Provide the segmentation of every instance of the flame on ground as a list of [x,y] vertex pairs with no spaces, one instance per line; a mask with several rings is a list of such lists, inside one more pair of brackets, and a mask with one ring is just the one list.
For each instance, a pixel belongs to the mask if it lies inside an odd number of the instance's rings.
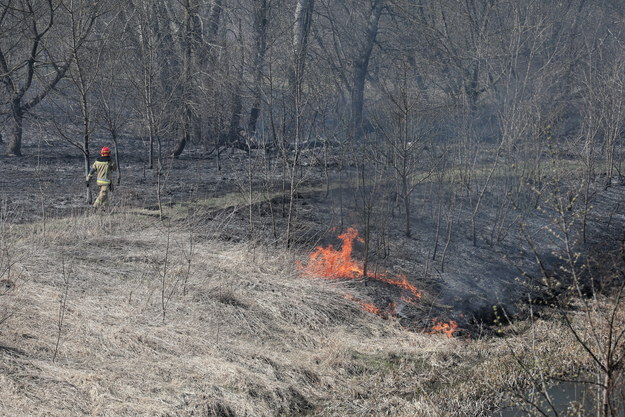
[[402,295],[400,298],[401,301],[407,304],[416,304],[416,302],[417,300],[410,296],[406,296]]
[[[319,276],[328,279],[357,279],[365,277],[364,268],[362,264],[352,258],[353,244],[355,240],[364,241],[359,236],[358,232],[355,228],[349,227],[346,232],[338,236],[342,243],[340,249],[336,249],[331,245],[325,248],[320,246],[311,254],[308,264],[304,266],[298,263],[298,267],[303,270],[305,274],[312,276]],[[404,297],[406,302],[413,303],[418,299],[421,299],[421,293],[414,285],[410,283],[404,274],[394,278],[385,274],[377,273],[375,274],[367,274],[367,277],[383,282],[402,289],[408,292],[410,296]]]
[[412,303],[415,301],[411,297],[413,297],[417,299],[421,299],[421,292],[412,284],[408,281],[406,275],[401,275],[396,279],[392,278],[388,278],[383,275],[379,274],[373,277],[380,281],[396,286],[405,290],[409,292],[411,296],[405,299],[414,301],[408,301]]
[[378,307],[373,304],[365,302],[361,299],[355,297],[350,293],[344,295],[345,299],[356,302],[360,305],[363,310],[380,316],[384,318],[394,317],[397,313],[397,307],[396,303],[392,302],[388,304],[386,308],[382,309]]
[[306,274],[315,276],[319,276],[330,279],[354,279],[364,277],[364,270],[361,264],[351,258],[354,240],[358,238],[358,231],[353,228],[348,228],[346,232],[337,237],[342,240],[341,250],[337,250],[331,245],[325,248],[318,246],[315,251],[311,254],[308,264],[303,269]]
[[458,324],[452,320],[448,323],[447,323],[433,319],[433,323],[432,330],[430,334],[438,333],[442,333],[446,334],[448,338],[451,338],[458,328]]
[[[340,249],[336,249],[331,245],[324,247],[318,246],[310,256],[308,263],[304,266],[301,262],[296,263],[298,267],[305,275],[321,277],[328,279],[356,279],[365,278],[365,274],[363,264],[352,258],[353,245],[355,240],[363,242],[355,228],[349,227],[346,232],[338,236],[342,243]],[[422,296],[420,291],[409,281],[405,275],[400,275],[396,277],[390,277],[386,274],[380,273],[371,274],[367,273],[366,277],[404,290],[404,294],[399,297],[402,302],[408,304],[415,304]],[[357,298],[350,294],[345,294],[344,298],[358,303],[363,310],[387,318],[397,316],[397,304],[393,302],[382,308]],[[452,338],[459,325],[454,321],[446,323],[435,319],[430,334],[443,333]]]
[[364,310],[371,313],[379,315],[381,314],[381,309],[376,306],[372,304],[366,302],[353,296],[352,294],[345,294],[344,297],[345,299],[359,303],[363,310]]

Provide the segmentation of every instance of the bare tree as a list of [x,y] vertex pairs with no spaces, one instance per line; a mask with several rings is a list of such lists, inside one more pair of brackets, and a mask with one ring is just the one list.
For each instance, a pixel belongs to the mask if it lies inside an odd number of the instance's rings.
[[256,133],[258,119],[261,109],[263,90],[263,78],[265,61],[267,49],[268,23],[269,4],[268,0],[260,0],[255,8],[253,28],[255,38],[254,42],[253,83],[251,88],[253,96],[253,102],[251,106],[247,129],[250,135]]
[[598,417],[615,417],[623,414],[622,391],[625,384],[623,369],[625,362],[625,292],[623,256],[623,246],[608,249],[606,245],[592,245],[590,250],[583,254],[579,249],[582,242],[582,230],[581,226],[586,208],[579,202],[583,197],[584,185],[565,180],[563,176],[555,175],[541,194],[543,209],[550,216],[551,222],[546,228],[556,245],[551,258],[557,260],[557,264],[550,263],[534,241],[527,235],[527,241],[534,255],[541,274],[533,279],[533,286],[529,296],[531,305],[536,304],[530,298],[539,297],[549,300],[547,310],[558,319],[575,342],[575,347],[585,354],[577,367],[580,371],[578,375],[554,375],[549,373],[548,367],[529,364],[533,359],[532,355],[516,357],[520,365],[526,373],[529,383],[535,386],[544,404],[521,393],[516,393],[526,400],[531,410],[539,415],[560,412],[550,399],[549,385],[569,381],[587,388],[594,398],[590,409],[584,410]]
[[[2,41],[0,43],[0,74],[10,110],[11,136],[8,144],[7,155],[21,156],[24,116],[38,105],[57,85],[66,74],[75,58],[74,51],[83,47],[85,40],[89,33],[95,16],[88,19],[76,34],[76,38],[68,48],[62,38],[67,35],[62,25],[63,15],[69,8],[63,7],[65,3],[52,0],[43,1],[23,0],[9,0],[0,6],[0,32]],[[14,35],[19,32],[19,36]]]
[[395,175],[399,197],[403,203],[405,224],[404,232],[407,237],[411,237],[412,233],[411,223],[412,219],[412,195],[417,185],[429,178],[433,167],[426,154],[433,133],[429,125],[428,118],[434,119],[423,104],[417,91],[410,85],[409,80],[414,74],[405,62],[398,67],[399,75],[398,79],[389,80],[388,85],[382,87],[388,100],[388,116],[376,123],[378,130],[382,132],[387,150],[383,153],[386,157],[386,162]]
[[59,308],[57,320],[57,329],[56,340],[52,359],[52,363],[56,361],[57,356],[59,349],[64,326],[65,316],[68,309],[67,306],[72,270],[71,265],[66,265],[66,261],[63,257],[62,264],[63,287],[59,302]]
[[183,110],[181,116],[178,142],[173,152],[174,157],[178,157],[183,151],[190,140],[192,135],[192,126],[198,124],[197,119],[195,85],[198,50],[204,46],[202,39],[202,29],[200,17],[200,3],[196,0],[185,0],[182,4],[184,16],[183,21],[183,26],[180,30],[182,34],[178,37],[179,41],[179,48],[181,56],[181,70],[182,74],[180,99]]
[[168,58],[167,53],[172,47],[169,30],[163,26],[167,24],[167,17],[163,16],[158,4],[147,0],[138,0],[132,4],[133,10],[131,25],[136,28],[133,40],[136,55],[135,66],[129,69],[129,75],[141,101],[143,119],[148,141],[148,169],[154,168],[154,158],[155,146],[157,146],[157,168],[162,169],[162,135],[171,128],[168,113],[169,107],[173,100],[173,94],[180,85],[180,75],[174,75],[170,79],[170,68],[163,65],[164,60]]
[[[115,146],[115,158],[117,165],[117,185],[121,183],[123,171],[119,156],[120,147],[119,138],[131,124],[131,122],[139,117],[135,105],[137,96],[133,95],[133,86],[129,79],[128,74],[124,69],[128,63],[127,51],[121,46],[126,44],[131,35],[127,29],[119,31],[107,32],[103,53],[104,57],[100,67],[100,80],[95,86],[95,97],[97,104],[100,128],[108,132]],[[122,12],[111,14],[106,23],[107,27],[114,27],[121,26],[125,19]]]
[[307,52],[314,5],[314,0],[298,0],[296,6],[294,18],[293,33],[293,41],[292,45],[293,51],[293,64],[290,75],[291,93],[295,101],[301,100],[302,91],[301,90],[304,75],[304,71],[306,64],[306,56]]
[[361,151],[356,160],[360,161],[357,167],[355,180],[358,185],[355,194],[355,205],[357,214],[362,225],[362,237],[364,245],[363,273],[366,277],[368,273],[375,273],[374,263],[378,258],[377,254],[372,251],[377,233],[381,232],[377,226],[381,218],[388,215],[385,211],[388,207],[380,202],[389,201],[392,188],[388,187],[386,180],[389,168],[386,162],[379,157],[375,151],[361,146],[357,146],[355,152]]
[[[66,5],[61,5],[69,17],[71,28],[69,40],[72,57],[72,64],[67,76],[75,88],[75,95],[80,111],[80,135],[75,135],[67,124],[54,122],[58,132],[68,142],[80,150],[83,156],[84,172],[86,176],[90,169],[90,140],[95,127],[95,107],[92,102],[93,87],[100,77],[99,68],[102,62],[102,53],[105,36],[101,34],[99,36],[92,33],[92,29],[97,19],[102,12],[96,4],[80,0],[70,2]],[[91,204],[91,191],[88,187],[85,199],[87,204]],[[66,120],[72,120],[72,114],[67,114]],[[66,100],[71,98],[61,95],[61,100]],[[90,49],[82,48],[83,44],[88,45]],[[79,136],[81,140],[76,140],[74,136]]]
[[365,83],[369,67],[369,63],[378,32],[378,27],[381,15],[384,8],[384,0],[372,0],[370,12],[367,18],[367,23],[362,39],[357,48],[357,53],[353,61],[353,73],[351,89],[351,128],[354,139],[359,140],[363,133],[363,115]]

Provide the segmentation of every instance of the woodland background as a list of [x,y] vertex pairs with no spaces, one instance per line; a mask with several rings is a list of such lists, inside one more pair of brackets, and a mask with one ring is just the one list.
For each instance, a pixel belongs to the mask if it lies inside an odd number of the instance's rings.
[[[456,0],[0,0],[0,131],[5,152],[0,158],[0,251],[2,363],[3,412],[120,415],[485,415],[516,399],[538,414],[551,404],[550,387],[566,381],[591,388],[591,405],[572,398],[566,406],[584,416],[584,404],[601,416],[618,416],[623,397],[624,326],[623,133],[625,118],[625,5],[618,1]],[[341,245],[335,237],[351,226],[361,231],[353,252],[362,270],[353,280],[325,282],[298,280],[314,246]],[[85,173],[103,145],[112,146],[119,165],[111,211],[91,214],[92,189],[84,184]],[[428,335],[437,320],[458,323],[457,339],[444,343]],[[423,293],[420,302],[406,301],[404,291],[378,278],[403,277]],[[366,303],[376,306],[380,317],[360,310]],[[446,403],[441,392],[456,392]]]

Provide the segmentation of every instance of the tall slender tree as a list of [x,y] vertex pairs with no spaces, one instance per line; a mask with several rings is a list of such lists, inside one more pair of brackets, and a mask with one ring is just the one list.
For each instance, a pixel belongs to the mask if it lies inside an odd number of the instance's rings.
[[355,140],[359,140],[363,134],[363,114],[365,83],[368,72],[371,56],[378,32],[379,23],[384,7],[384,0],[372,0],[371,7],[366,26],[361,41],[357,47],[356,55],[353,61],[353,70],[351,90],[351,127],[352,135]]

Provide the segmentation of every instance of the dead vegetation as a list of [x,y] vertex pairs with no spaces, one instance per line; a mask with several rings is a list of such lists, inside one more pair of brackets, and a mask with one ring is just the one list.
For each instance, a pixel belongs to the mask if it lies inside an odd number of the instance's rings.
[[458,339],[404,330],[395,319],[386,320],[362,310],[358,304],[344,298],[341,284],[301,277],[294,267],[293,257],[280,252],[220,241],[212,237],[219,229],[219,218],[195,237],[183,223],[162,222],[153,217],[126,212],[89,214],[48,221],[44,239],[41,224],[11,225],[11,233],[3,229],[4,244],[15,251],[2,254],[21,278],[0,295],[2,307],[11,309],[11,317],[0,326],[0,415],[202,416],[423,416],[486,415],[524,378],[513,353],[525,348],[542,363],[559,357],[555,367],[567,368],[571,364],[561,358],[576,357],[555,324],[546,322],[504,338],[484,340]]

